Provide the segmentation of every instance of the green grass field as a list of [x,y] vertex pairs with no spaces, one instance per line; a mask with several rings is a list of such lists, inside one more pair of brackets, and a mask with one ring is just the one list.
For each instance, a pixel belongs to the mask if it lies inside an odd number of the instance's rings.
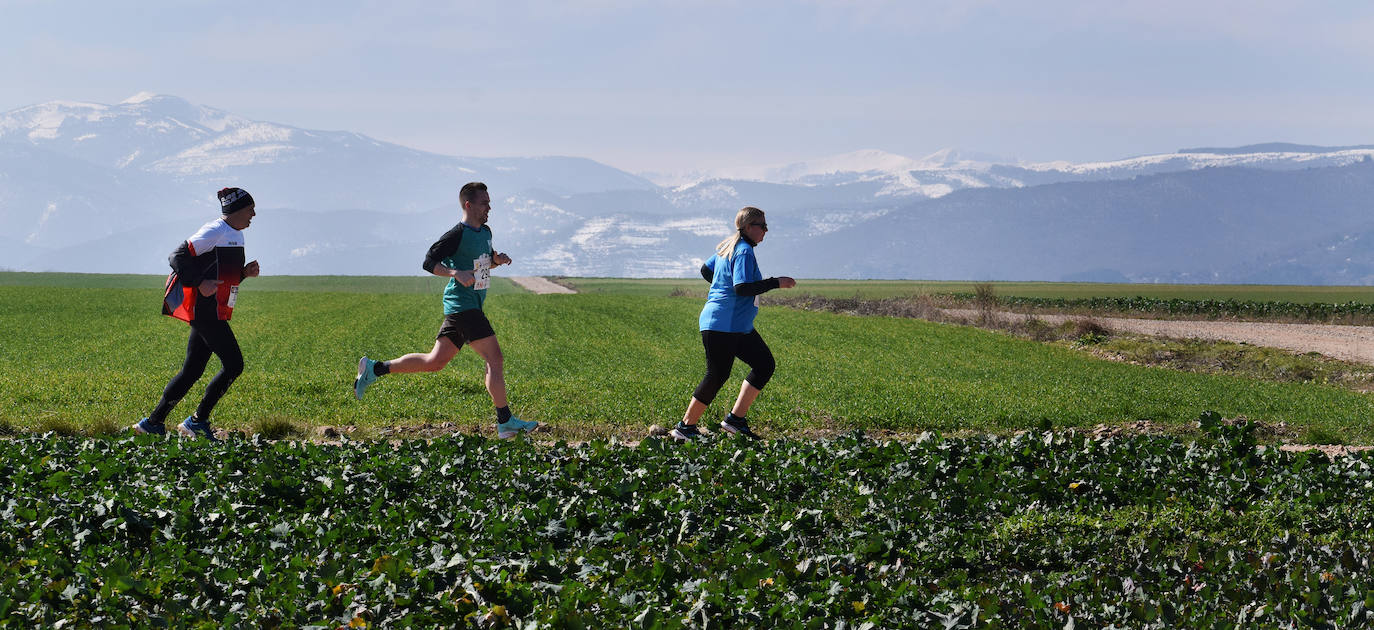
[[[1374,287],[1266,285],[1186,285],[1023,282],[991,282],[997,295],[1040,298],[1143,297],[1166,299],[1225,299],[1305,303],[1341,303],[1353,301],[1374,302]],[[953,293],[972,294],[976,283],[896,280],[861,280],[799,279],[794,292],[833,297],[859,297],[870,299]],[[559,278],[584,293],[665,296],[676,290],[704,295],[707,285],[699,279]],[[769,273],[785,273],[770,268]]]
[[[1263,382],[1222,375],[1193,374],[1096,360],[1078,352],[975,329],[911,320],[844,316],[772,307],[760,314],[757,325],[778,358],[778,373],[750,415],[760,430],[776,435],[865,429],[910,432],[926,430],[1004,432],[1047,425],[1062,427],[1149,420],[1183,428],[1203,410],[1311,428],[1369,443],[1374,434],[1365,421],[1374,411],[1370,396],[1321,385]],[[489,431],[493,414],[477,356],[466,350],[441,373],[386,377],[359,403],[350,394],[357,357],[389,358],[430,348],[441,318],[438,278],[260,278],[245,284],[233,322],[248,368],[215,412],[217,425],[248,428],[272,418],[310,425],[380,426],[448,422]],[[647,294],[528,295],[499,280],[486,306],[503,346],[513,409],[520,415],[556,426],[555,436],[641,435],[650,424],[669,425],[679,417],[703,370],[697,299]],[[53,275],[48,287],[37,274],[0,274],[0,420],[31,429],[56,420],[82,426],[130,423],[148,412],[184,356],[186,325],[159,315],[160,277]],[[709,414],[724,414],[747,369],[739,365]],[[208,373],[174,413],[190,414],[209,377]]]
[[[1352,286],[1118,284],[1096,283],[991,282],[997,295],[1040,298],[1143,297],[1166,299],[1224,299],[1305,303],[1374,302],[1374,287]],[[288,291],[322,291],[368,293],[437,293],[447,281],[441,278],[416,276],[266,276],[251,281],[255,290]],[[935,281],[800,279],[795,292],[834,297],[852,297],[856,295],[868,299],[951,293],[972,294],[976,283]],[[32,286],[100,288],[161,288],[166,277],[150,275],[0,272],[0,286]],[[676,290],[705,295],[706,283],[697,279],[643,279],[561,277],[557,280],[587,294],[666,296]],[[492,295],[524,291],[506,278],[493,277]]]

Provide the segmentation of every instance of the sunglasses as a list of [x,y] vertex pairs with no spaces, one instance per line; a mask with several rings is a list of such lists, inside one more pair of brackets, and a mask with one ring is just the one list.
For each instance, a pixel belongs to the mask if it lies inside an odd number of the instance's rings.
[[769,230],[766,222],[761,223],[752,223],[748,225],[759,227],[765,232]]

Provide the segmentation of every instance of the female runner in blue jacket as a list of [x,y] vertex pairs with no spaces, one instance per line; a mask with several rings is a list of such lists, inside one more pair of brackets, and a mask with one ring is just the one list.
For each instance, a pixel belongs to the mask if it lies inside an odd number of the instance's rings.
[[734,360],[738,358],[751,367],[732,410],[721,423],[722,430],[752,438],[758,437],[749,428],[746,417],[750,407],[774,372],[775,364],[772,353],[752,323],[758,312],[758,296],[771,289],[795,287],[795,280],[789,277],[762,278],[753,250],[765,237],[768,229],[763,211],[754,207],[745,207],[738,212],[735,221],[737,232],[719,244],[716,254],[701,267],[702,276],[712,284],[699,319],[707,366],[706,373],[694,392],[683,419],[670,433],[678,440],[693,440],[701,435],[696,424],[730,375]]

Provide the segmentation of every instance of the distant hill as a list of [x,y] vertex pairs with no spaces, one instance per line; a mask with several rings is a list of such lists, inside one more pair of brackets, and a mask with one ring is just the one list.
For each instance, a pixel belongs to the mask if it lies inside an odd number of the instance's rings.
[[1182,153],[1195,153],[1225,155],[1234,155],[1264,153],[1334,153],[1346,151],[1364,151],[1374,149],[1374,145],[1356,145],[1332,147],[1286,143],[1264,143],[1231,148],[1204,148],[1182,149],[1177,152]]
[[[828,271],[826,277],[1050,280],[1119,277],[1138,282],[1237,282],[1331,284],[1374,284],[1374,254],[1370,254],[1374,227],[1374,161],[1345,166],[1279,172],[1235,167],[1145,176],[1129,180],[1054,184],[1014,190],[970,190],[904,206],[874,219],[810,239],[784,255],[774,254],[779,263],[809,275]],[[827,266],[816,265],[808,251],[830,251],[840,262]]]
[[749,204],[766,209],[772,231],[760,254],[766,272],[810,277],[1281,282],[1372,284],[1370,178],[1374,145],[1327,147],[1274,143],[1227,149],[1196,149],[1092,163],[1027,163],[951,148],[916,159],[871,149],[780,165],[699,174],[664,185],[588,159],[575,157],[462,157],[423,152],[344,131],[317,131],[249,119],[172,96],[143,93],[115,105],[53,101],[0,113],[0,269],[162,273],[168,251],[218,211],[213,191],[230,184],[251,190],[261,207],[247,243],[268,274],[416,274],[427,245],[459,219],[456,191],[464,181],[483,180],[492,188],[495,245],[517,260],[509,273],[621,276],[690,276],[726,234],[737,208]]

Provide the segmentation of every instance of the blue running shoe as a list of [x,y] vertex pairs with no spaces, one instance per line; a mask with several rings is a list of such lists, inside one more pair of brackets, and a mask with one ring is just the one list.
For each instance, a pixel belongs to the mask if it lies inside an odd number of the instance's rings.
[[220,442],[215,436],[208,421],[196,421],[195,416],[188,416],[183,423],[179,424],[177,428],[180,434],[189,438],[202,437],[210,442]]
[[367,388],[379,378],[374,371],[374,366],[377,362],[364,356],[359,361],[357,374],[354,384],[354,391],[356,399],[361,400]]
[[533,431],[540,426],[538,422],[525,421],[513,416],[505,422],[497,424],[497,430],[498,438],[503,439],[507,439],[512,438],[523,432],[528,433]]
[[695,424],[687,424],[680,422],[670,432],[670,436],[681,441],[692,441],[699,438],[703,435]]
[[135,434],[146,435],[155,435],[162,436],[166,434],[165,424],[161,423],[153,423],[149,418],[145,417],[138,422],[132,425],[131,429]]

